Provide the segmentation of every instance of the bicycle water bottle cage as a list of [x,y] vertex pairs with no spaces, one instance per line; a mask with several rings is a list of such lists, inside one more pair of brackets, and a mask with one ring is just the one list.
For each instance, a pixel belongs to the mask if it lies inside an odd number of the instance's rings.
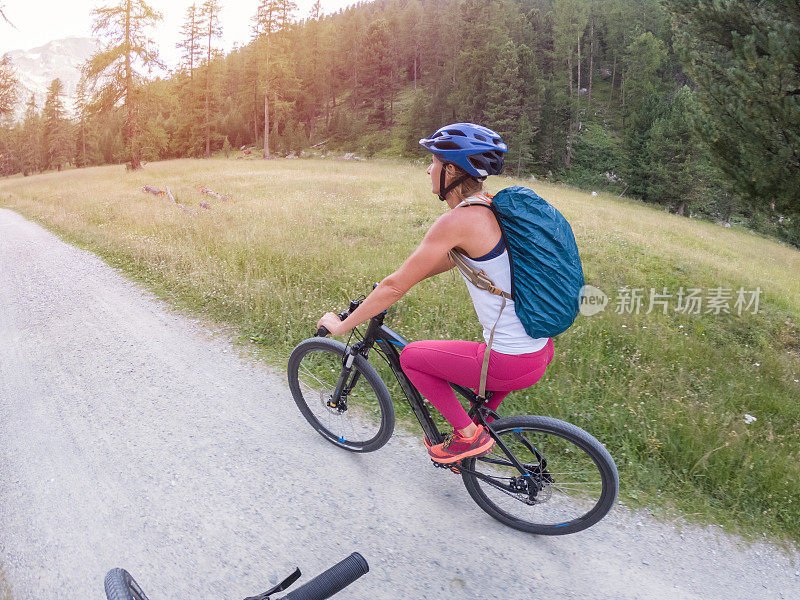
[[269,600],[270,595],[286,590],[289,587],[300,578],[301,572],[299,568],[296,568],[294,572],[281,582],[272,588],[265,592],[256,596],[246,598],[243,600]]

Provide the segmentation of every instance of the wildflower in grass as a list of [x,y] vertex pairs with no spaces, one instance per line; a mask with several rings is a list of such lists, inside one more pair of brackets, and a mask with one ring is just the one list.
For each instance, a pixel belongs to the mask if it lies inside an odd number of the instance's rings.
[[746,424],[749,424],[758,420],[755,416],[746,413],[744,416],[744,420]]

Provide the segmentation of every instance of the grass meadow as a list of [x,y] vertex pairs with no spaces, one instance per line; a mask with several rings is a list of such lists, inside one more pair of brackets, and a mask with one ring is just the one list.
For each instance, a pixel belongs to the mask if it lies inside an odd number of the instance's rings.
[[[526,182],[569,219],[581,252],[586,281],[609,295],[607,309],[593,316],[580,316],[570,329],[555,338],[555,357],[543,379],[532,388],[511,394],[501,407],[501,414],[528,413],[550,415],[576,423],[604,442],[618,463],[624,504],[648,507],[656,514],[717,523],[744,534],[764,534],[798,545],[800,535],[800,251],[749,232],[668,214],[639,202],[538,182]],[[0,180],[0,204],[50,228],[67,240],[95,252],[178,307],[232,326],[244,341],[256,344],[268,361],[282,369],[293,345],[312,334],[322,312],[341,309],[401,264],[445,207],[432,193],[423,165],[386,161],[188,159],[148,164],[141,172],[126,172],[122,166],[108,166]],[[410,339],[443,338],[480,339],[479,326],[462,280],[446,273],[419,284],[390,310],[387,323]],[[701,288],[704,302],[697,314],[675,311],[678,289]],[[761,290],[758,314],[734,309],[736,289]],[[729,313],[710,311],[706,300],[714,287],[732,290]],[[195,209],[196,216],[181,210],[165,198],[141,192],[142,185],[169,186],[178,201]],[[622,287],[643,289],[642,310],[622,310],[618,305]],[[666,315],[660,304],[648,313],[650,288],[671,294]],[[224,202],[199,194],[200,184],[232,197]],[[522,181],[490,177],[490,192]]]

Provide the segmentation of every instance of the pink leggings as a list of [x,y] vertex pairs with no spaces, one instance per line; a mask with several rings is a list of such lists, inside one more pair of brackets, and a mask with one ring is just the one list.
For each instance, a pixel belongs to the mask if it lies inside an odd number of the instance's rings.
[[[454,428],[462,429],[468,426],[472,421],[448,384],[450,382],[477,390],[480,382],[480,375],[486,344],[476,342],[441,340],[427,340],[409,343],[401,352],[400,361],[404,372],[422,395],[432,403]],[[536,352],[518,355],[512,355],[491,351],[487,376],[486,390],[495,392],[486,406],[494,411],[510,391],[524,389],[536,383],[543,375],[554,354],[552,337],[543,348]]]

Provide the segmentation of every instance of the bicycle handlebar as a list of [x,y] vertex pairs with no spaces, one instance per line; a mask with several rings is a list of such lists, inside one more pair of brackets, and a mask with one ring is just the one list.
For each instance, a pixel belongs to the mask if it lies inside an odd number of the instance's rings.
[[361,554],[355,552],[319,575],[279,600],[324,600],[334,595],[368,572],[369,568],[368,564]]
[[[351,301],[349,307],[344,311],[336,315],[340,321],[345,320],[350,314],[353,311],[360,305],[364,298],[363,295],[361,298]],[[318,337],[325,337],[331,333],[326,327],[322,326],[316,331],[315,335]]]

